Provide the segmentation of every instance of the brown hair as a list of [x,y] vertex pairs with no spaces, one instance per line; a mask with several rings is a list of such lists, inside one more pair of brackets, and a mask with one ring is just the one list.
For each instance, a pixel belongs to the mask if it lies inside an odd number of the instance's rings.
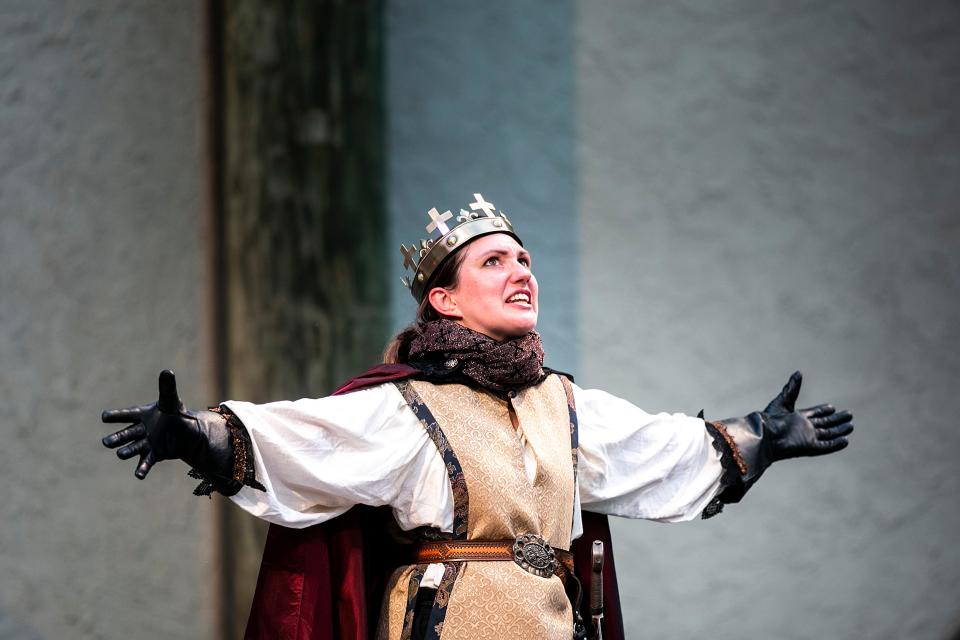
[[458,284],[460,268],[466,256],[466,251],[462,247],[447,258],[435,271],[424,289],[424,296],[419,305],[414,323],[401,330],[387,345],[383,354],[383,362],[387,364],[406,363],[409,358],[409,346],[414,339],[420,336],[426,323],[437,320],[442,317],[431,304],[428,295],[431,289],[439,287],[449,290],[455,289]]

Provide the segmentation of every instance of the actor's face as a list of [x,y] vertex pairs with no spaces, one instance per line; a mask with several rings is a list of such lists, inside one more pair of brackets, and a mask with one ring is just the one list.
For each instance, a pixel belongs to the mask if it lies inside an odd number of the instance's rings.
[[531,271],[531,259],[529,253],[511,236],[501,233],[496,233],[476,239],[463,249],[466,253],[460,267],[457,287],[452,290],[433,289],[430,293],[432,302],[439,312],[466,327],[498,340],[504,340],[525,335],[536,327],[538,315],[538,284]]

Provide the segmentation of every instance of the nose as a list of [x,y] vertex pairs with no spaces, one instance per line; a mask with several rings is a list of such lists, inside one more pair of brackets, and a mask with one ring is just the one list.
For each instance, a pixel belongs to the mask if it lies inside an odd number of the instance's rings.
[[512,280],[516,282],[527,282],[532,276],[532,272],[530,268],[517,260],[514,264],[514,268],[512,272]]

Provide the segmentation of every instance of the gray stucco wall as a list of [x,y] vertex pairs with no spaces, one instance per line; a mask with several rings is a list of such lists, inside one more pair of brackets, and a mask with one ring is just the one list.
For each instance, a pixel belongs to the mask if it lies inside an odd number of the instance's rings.
[[205,264],[204,260],[203,97],[202,4],[189,1],[144,3],[106,2],[64,3],[34,0],[4,3],[0,11],[0,403],[4,415],[0,455],[0,638],[199,638],[212,632],[210,564],[212,504],[191,496],[192,485],[182,465],[160,465],[144,483],[134,480],[132,463],[120,463],[97,442],[109,430],[98,422],[100,410],[155,399],[157,371],[168,366],[178,371],[183,398],[191,406],[210,401]]
[[472,194],[479,191],[508,215],[533,256],[535,273],[554,275],[540,280],[540,330],[548,355],[548,364],[563,371],[576,369],[576,311],[569,298],[577,283],[577,241],[575,233],[576,187],[573,64],[573,6],[571,2],[480,3],[463,0],[441,3],[419,1],[386,3],[388,167],[388,207],[394,223],[391,236],[394,327],[399,328],[413,321],[416,303],[399,281],[404,273],[398,247],[426,237],[427,211],[432,207],[456,213],[473,201]]
[[960,622],[960,553],[957,548],[960,438],[952,408],[960,366],[960,118],[960,7],[954,2],[926,3],[922,10],[899,3],[622,3],[579,3],[577,30],[577,105],[581,273],[579,382],[626,396],[648,410],[681,410],[720,418],[762,408],[796,367],[807,374],[800,404],[829,401],[854,411],[857,428],[850,449],[830,458],[777,463],[745,500],[714,520],[677,526],[617,521],[615,531],[629,638],[947,638]]

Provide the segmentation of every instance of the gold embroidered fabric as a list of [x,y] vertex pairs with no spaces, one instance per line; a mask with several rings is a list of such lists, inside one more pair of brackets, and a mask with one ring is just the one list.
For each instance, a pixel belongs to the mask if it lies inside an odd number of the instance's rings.
[[529,640],[570,640],[572,633],[572,611],[561,582],[556,576],[546,579],[527,572],[514,563],[477,562],[466,564],[454,588],[440,640],[499,640],[506,638]]
[[[467,540],[500,540],[526,533],[538,534],[557,549],[569,549],[574,498],[574,475],[571,460],[570,412],[561,379],[554,375],[538,385],[519,392],[509,400],[537,464],[532,484],[525,469],[523,444],[511,421],[509,403],[491,394],[455,384],[437,385],[421,381],[408,382],[419,398],[429,408],[461,466],[469,498],[467,520]],[[545,578],[529,573],[513,562],[463,562],[453,584],[439,636],[443,640],[474,640],[516,638],[570,640],[573,614],[560,579],[555,576]],[[392,582],[384,604],[379,637],[388,640],[400,639],[408,596],[410,571],[401,569]]]
[[[411,620],[406,620],[409,608],[409,601],[416,597],[417,586],[424,571],[424,565],[411,565],[399,568],[393,573],[386,586],[385,596],[378,627],[377,638],[387,639],[408,640]],[[406,628],[408,637],[403,638],[403,633]],[[418,578],[411,582],[412,575]]]

